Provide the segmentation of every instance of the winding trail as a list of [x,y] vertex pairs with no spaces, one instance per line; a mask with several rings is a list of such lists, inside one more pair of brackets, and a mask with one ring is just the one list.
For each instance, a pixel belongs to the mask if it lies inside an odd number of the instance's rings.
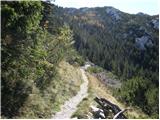
[[77,110],[78,103],[79,104],[83,99],[84,98],[88,96],[88,79],[86,75],[85,76],[85,72],[83,68],[80,68],[82,74],[82,78],[84,82],[81,84],[80,89],[80,90],[77,94],[77,95],[71,98],[62,105],[61,110],[61,111],[56,113],[52,118],[53,119],[62,119],[71,118],[72,114]]

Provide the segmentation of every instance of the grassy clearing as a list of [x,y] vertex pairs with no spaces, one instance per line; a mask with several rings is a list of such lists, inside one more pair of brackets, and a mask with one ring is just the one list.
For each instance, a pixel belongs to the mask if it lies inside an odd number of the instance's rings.
[[[78,109],[73,115],[72,117],[76,117],[80,119],[81,118],[89,118],[87,117],[89,114],[90,109],[89,106],[92,105],[96,105],[96,104],[93,99],[97,96],[105,98],[113,103],[117,105],[122,109],[129,107],[119,102],[115,99],[116,98],[112,96],[112,92],[103,84],[96,78],[88,73],[87,76],[88,76],[89,84],[89,88],[88,93],[89,91],[89,96],[86,98],[79,104]],[[127,117],[130,118],[147,118],[147,117],[140,109],[136,108],[130,107],[132,110],[133,111],[128,111],[126,114]]]

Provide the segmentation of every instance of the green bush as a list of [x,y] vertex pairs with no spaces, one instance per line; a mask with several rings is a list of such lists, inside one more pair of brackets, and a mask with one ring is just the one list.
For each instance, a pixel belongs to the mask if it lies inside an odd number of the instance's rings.
[[89,71],[91,73],[99,73],[103,71],[104,70],[100,67],[96,66],[97,67],[93,66],[95,67],[90,67],[86,70]]
[[146,113],[152,117],[153,116],[157,118],[158,118],[158,98],[158,90],[157,88],[152,86],[148,80],[141,77],[135,77],[133,78],[128,80],[123,83],[121,90],[120,88],[119,96],[120,96],[123,98],[120,100],[125,101],[129,104],[135,105],[141,107],[143,111],[147,112]]

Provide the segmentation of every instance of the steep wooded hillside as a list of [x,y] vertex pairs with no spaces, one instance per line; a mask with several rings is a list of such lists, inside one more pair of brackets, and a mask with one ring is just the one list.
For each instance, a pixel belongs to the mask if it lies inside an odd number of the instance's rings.
[[[59,110],[61,104],[70,97],[75,95],[79,88],[81,80],[81,76],[78,71],[77,65],[83,65],[84,63],[83,57],[87,60],[89,60],[95,64],[116,75],[122,84],[121,88],[114,89],[116,95],[119,100],[124,102],[128,105],[139,107],[151,118],[158,118],[159,107],[159,88],[159,50],[159,15],[151,16],[142,13],[136,14],[130,14],[122,12],[115,8],[111,7],[82,8],[78,9],[72,8],[64,8],[58,7],[48,2],[34,1],[1,1],[1,27],[2,31],[1,42],[1,53],[2,57],[1,62],[1,94],[2,98],[1,103],[1,112],[2,118],[49,118]],[[70,85],[71,78],[75,81]],[[79,56],[76,50],[83,56],[84,57]],[[73,69],[73,73],[69,70]],[[70,66],[74,63],[75,66]],[[64,60],[69,63],[63,62]]]
[[[71,43],[73,39],[73,34],[69,27],[63,23],[58,23],[54,18],[54,14],[50,15],[51,8],[49,3],[38,1],[1,1],[1,19],[2,17],[1,25],[2,29],[1,52],[2,57],[1,66],[1,94],[1,114],[2,118],[50,118],[56,111],[60,109],[60,105],[66,100],[70,97],[76,94],[79,89],[81,78],[78,73],[77,69],[65,64],[60,62],[64,59],[70,60],[72,57],[76,57],[78,59],[75,54],[70,57],[70,53],[75,53]],[[63,68],[68,71],[64,74],[58,71],[62,69],[59,64],[63,64]],[[49,26],[48,23],[52,23],[58,26]],[[70,86],[71,77],[74,80]],[[70,72],[69,70],[73,70],[75,72]],[[75,73],[77,77],[73,77]],[[65,78],[66,75],[70,77]],[[46,28],[50,27],[50,29]]]
[[151,16],[143,13],[133,14],[124,13],[117,9],[112,7],[80,8],[81,9],[69,8],[65,8],[57,7],[58,14],[59,18],[69,24],[74,33],[75,46],[79,53],[94,63],[106,69],[106,70],[111,71],[119,77],[123,82],[122,88],[120,88],[118,93],[120,100],[126,101],[126,103],[139,106],[148,114],[154,117],[158,117],[158,98],[159,76],[158,72],[159,60],[159,51],[158,53],[159,45],[159,15]]

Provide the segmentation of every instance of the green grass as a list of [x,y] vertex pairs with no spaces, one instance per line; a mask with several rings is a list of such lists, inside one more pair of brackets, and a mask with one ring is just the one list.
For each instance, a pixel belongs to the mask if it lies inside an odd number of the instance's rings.
[[87,69],[87,71],[91,73],[99,73],[104,71],[103,68],[96,66],[92,66]]
[[118,77],[111,72],[106,72],[106,76],[111,79],[117,79]]
[[96,66],[92,66],[90,67],[86,70],[90,73],[98,73],[105,72],[106,76],[111,79],[117,79],[118,77],[111,72],[109,71],[104,70],[102,67]]

